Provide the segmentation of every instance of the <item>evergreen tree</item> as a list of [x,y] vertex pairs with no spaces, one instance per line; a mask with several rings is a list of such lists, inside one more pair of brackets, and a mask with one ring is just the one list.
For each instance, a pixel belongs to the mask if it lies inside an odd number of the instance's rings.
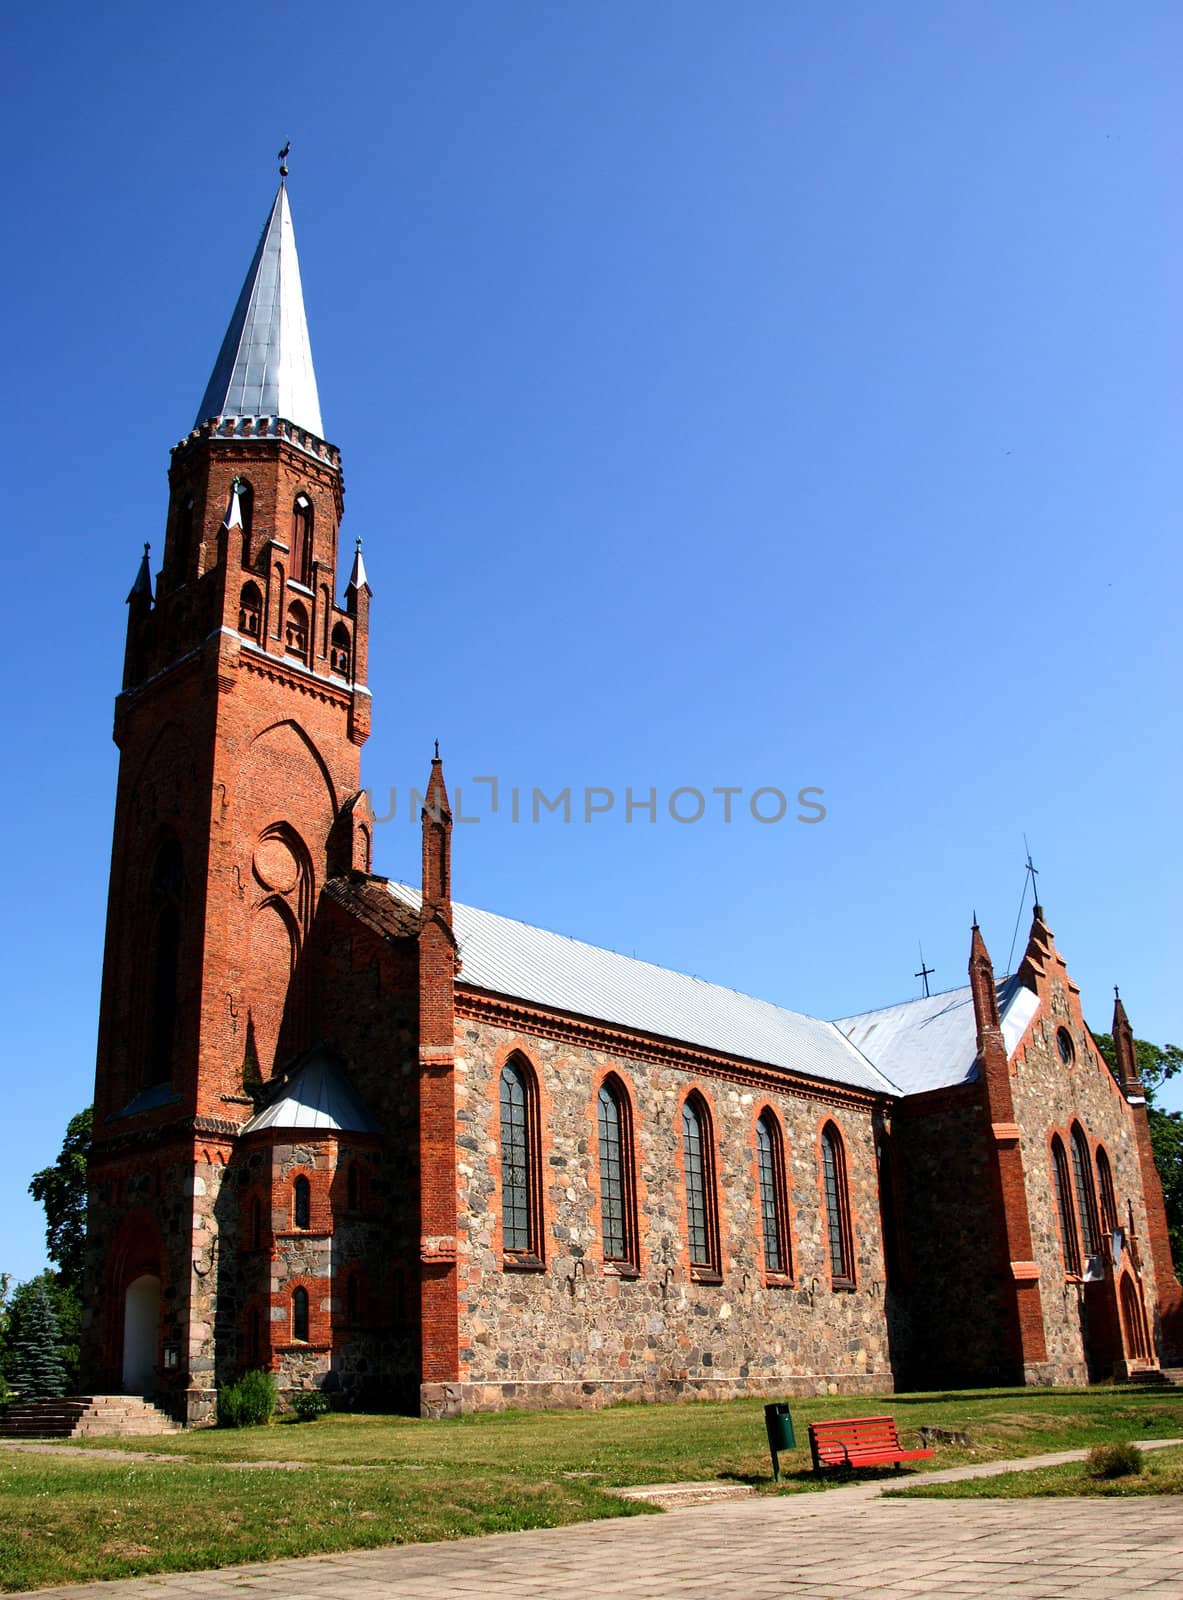
[[66,1373],[61,1356],[61,1332],[50,1296],[43,1285],[38,1285],[22,1312],[19,1330],[16,1335],[14,1385],[23,1400],[58,1397],[64,1393],[66,1386]]

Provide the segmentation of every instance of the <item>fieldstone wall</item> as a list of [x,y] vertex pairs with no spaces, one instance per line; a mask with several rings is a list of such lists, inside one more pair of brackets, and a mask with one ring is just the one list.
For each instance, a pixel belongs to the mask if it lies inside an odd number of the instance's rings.
[[[871,1102],[810,1099],[776,1082],[775,1089],[683,1069],[463,1019],[457,1024],[458,1240],[461,1382],[422,1396],[425,1411],[544,1404],[598,1405],[614,1399],[665,1399],[691,1394],[870,1392],[891,1389]],[[502,1063],[516,1049],[538,1077],[543,1257],[539,1270],[513,1270],[501,1248],[498,1084]],[[631,1095],[637,1175],[638,1275],[630,1278],[605,1261],[601,1244],[596,1099],[598,1084],[611,1069]],[[702,1092],[713,1118],[717,1155],[721,1282],[696,1282],[688,1262],[681,1154],[681,1105],[692,1086]],[[783,1282],[766,1279],[759,1222],[755,1126],[764,1107],[772,1107],[783,1128],[793,1274]],[[853,1290],[832,1288],[819,1168],[819,1133],[828,1120],[837,1126],[845,1143],[857,1284]]]

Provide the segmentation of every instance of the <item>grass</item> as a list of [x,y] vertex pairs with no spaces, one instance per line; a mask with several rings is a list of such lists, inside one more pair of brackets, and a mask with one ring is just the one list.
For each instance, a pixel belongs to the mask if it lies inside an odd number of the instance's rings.
[[1056,1467],[1012,1472],[991,1477],[944,1484],[917,1484],[905,1490],[889,1490],[890,1495],[899,1497],[1005,1499],[1058,1497],[1120,1497],[1144,1495],[1183,1495],[1183,1448],[1168,1448],[1145,1454],[1142,1472],[1130,1476],[1108,1479],[1090,1476],[1083,1462]]
[[[75,1441],[55,1456],[0,1451],[0,1587],[9,1589],[225,1565],[384,1544],[419,1542],[646,1512],[605,1492],[615,1486],[685,1480],[739,1480],[770,1494],[822,1489],[841,1477],[818,1478],[809,1468],[806,1424],[825,1417],[891,1412],[907,1441],[922,1423],[965,1431],[971,1447],[939,1446],[926,1469],[1029,1455],[1120,1439],[1183,1436],[1183,1392],[1098,1387],[1087,1391],[999,1390],[870,1398],[830,1397],[791,1400],[799,1447],[781,1458],[784,1482],[773,1487],[760,1401],[700,1402],[678,1406],[622,1406],[599,1412],[511,1412],[436,1422],[394,1417],[330,1416],[310,1425],[285,1423],[241,1431],[203,1430],[181,1435],[119,1441],[119,1462],[88,1456],[113,1441]],[[251,1471],[226,1471],[223,1463],[311,1463],[305,1470],[263,1465]],[[141,1459],[146,1454],[177,1458],[172,1463]]]

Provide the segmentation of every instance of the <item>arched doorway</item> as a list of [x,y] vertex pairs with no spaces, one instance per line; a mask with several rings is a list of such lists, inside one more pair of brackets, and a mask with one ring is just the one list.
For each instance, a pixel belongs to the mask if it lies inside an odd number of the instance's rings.
[[1132,1277],[1127,1273],[1122,1276],[1120,1287],[1120,1307],[1127,1361],[1149,1361],[1151,1354],[1142,1304]]
[[156,1378],[161,1280],[151,1273],[138,1276],[128,1287],[125,1296],[122,1384],[125,1394],[150,1395],[156,1391]]

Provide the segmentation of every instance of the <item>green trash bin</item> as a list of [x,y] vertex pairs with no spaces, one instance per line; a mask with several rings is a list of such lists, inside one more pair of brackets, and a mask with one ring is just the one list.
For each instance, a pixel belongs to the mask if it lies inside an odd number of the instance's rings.
[[772,1460],[774,1481],[780,1481],[779,1452],[794,1449],[796,1444],[793,1423],[788,1404],[783,1402],[765,1404],[764,1411],[767,1436]]

